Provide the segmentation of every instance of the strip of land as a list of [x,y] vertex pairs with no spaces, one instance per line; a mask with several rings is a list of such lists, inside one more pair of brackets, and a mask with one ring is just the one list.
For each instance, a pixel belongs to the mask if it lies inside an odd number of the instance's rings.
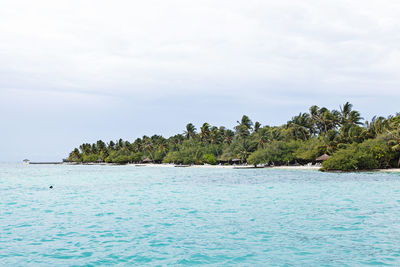
[[222,126],[211,125],[206,122],[197,130],[194,124],[188,123],[183,133],[178,133],[167,138],[160,135],[144,136],[133,141],[123,140],[105,142],[99,139],[96,143],[84,143],[72,150],[64,161],[80,163],[103,163],[126,164],[155,163],[183,164],[178,167],[188,167],[188,165],[200,165],[200,168],[205,168],[203,164],[216,165],[221,168],[250,168],[255,165],[279,166],[283,169],[309,169],[316,170],[322,165],[321,171],[370,171],[374,169],[400,168],[400,113],[388,117],[376,116],[370,121],[364,122],[359,111],[353,110],[351,103],[347,102],[337,110],[330,110],[324,107],[311,106],[309,112],[301,113],[293,117],[286,123],[279,126],[262,125],[259,121],[254,123],[244,114],[232,130]]
[[[112,166],[120,166],[143,167],[148,167],[167,168],[180,167],[199,168],[199,169],[203,168],[208,169],[212,168],[217,169],[263,169],[286,170],[308,170],[317,171],[321,169],[321,166],[316,165],[296,166],[259,166],[255,167],[254,165],[212,165],[208,164],[200,165],[179,165],[166,163],[162,164],[152,163],[136,163],[138,164],[130,163],[126,164],[104,163],[79,163],[57,162],[31,162],[28,164],[41,164],[54,165],[52,164],[61,165],[89,165]],[[387,169],[379,169],[365,170],[363,171],[382,172],[391,172],[400,173],[400,168],[391,168]]]

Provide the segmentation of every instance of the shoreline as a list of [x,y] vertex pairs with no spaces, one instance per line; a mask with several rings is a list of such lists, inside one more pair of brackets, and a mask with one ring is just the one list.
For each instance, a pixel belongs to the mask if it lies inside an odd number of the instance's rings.
[[[34,165],[38,164],[43,165],[51,164],[50,165],[89,165],[104,166],[119,166],[142,167],[160,167],[164,168],[183,167],[193,168],[222,169],[261,169],[284,170],[299,170],[318,171],[322,168],[319,166],[265,166],[255,167],[252,165],[207,165],[209,164],[201,165],[180,165],[165,163],[130,163],[126,164],[104,163],[86,163],[64,162],[35,162],[33,163],[28,163]],[[380,169],[364,170],[354,171],[357,172],[375,172],[396,173],[400,173],[400,168],[392,168],[390,169]],[[331,172],[337,172],[336,170]]]
[[131,163],[125,164],[103,163],[61,163],[64,165],[88,165],[111,166],[120,166],[143,167],[159,167],[168,168],[177,167],[200,168],[205,168],[228,169],[276,169],[299,170],[318,170],[322,167],[316,166],[265,166],[256,167],[253,165],[211,165],[207,164],[201,165],[181,165],[165,163],[157,164],[159,163]]

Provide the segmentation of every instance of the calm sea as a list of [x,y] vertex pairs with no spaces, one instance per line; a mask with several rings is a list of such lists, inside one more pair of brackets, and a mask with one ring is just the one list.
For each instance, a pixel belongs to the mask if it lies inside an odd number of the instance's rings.
[[400,173],[352,173],[346,174],[264,169],[245,170],[223,169],[135,167],[131,166],[75,166],[0,164],[0,265],[5,266],[136,265],[283,266],[327,266],[400,265]]

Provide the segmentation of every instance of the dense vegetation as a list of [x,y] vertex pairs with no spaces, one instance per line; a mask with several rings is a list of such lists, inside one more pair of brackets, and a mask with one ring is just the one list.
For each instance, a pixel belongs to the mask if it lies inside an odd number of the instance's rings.
[[325,153],[331,155],[329,159],[323,162],[323,170],[355,170],[396,167],[400,164],[400,114],[386,118],[382,117],[375,117],[370,121],[363,123],[363,119],[358,111],[353,110],[351,103],[346,103],[337,110],[330,110],[324,107],[312,106],[309,111],[295,116],[285,124],[281,126],[263,126],[258,122],[253,123],[245,114],[232,131],[222,126],[218,127],[204,123],[198,131],[192,123],[187,124],[184,132],[168,138],[159,135],[145,136],[137,139],[132,143],[121,139],[116,142],[111,141],[107,143],[100,140],[93,144],[83,144],[71,152],[67,160],[73,162],[106,162],[122,164],[132,162],[140,162],[144,160],[160,163],[205,164],[218,164],[247,163],[256,165],[263,164],[275,165],[304,164],[315,161],[317,157]]

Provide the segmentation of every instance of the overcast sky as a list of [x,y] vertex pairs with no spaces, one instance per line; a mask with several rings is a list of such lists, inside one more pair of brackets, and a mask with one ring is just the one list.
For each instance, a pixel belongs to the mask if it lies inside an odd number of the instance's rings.
[[334,108],[350,100],[367,120],[376,114],[386,116],[400,111],[400,1],[337,0],[333,1],[265,1],[186,0],[106,1],[2,0],[0,6],[0,161],[20,161],[25,158],[33,160],[61,160],[74,147],[82,143],[123,138],[131,141],[143,135],[161,134],[167,136],[182,132],[189,121],[199,127],[202,122],[230,127],[244,114],[263,124],[281,125],[297,113],[307,111],[312,104]]

